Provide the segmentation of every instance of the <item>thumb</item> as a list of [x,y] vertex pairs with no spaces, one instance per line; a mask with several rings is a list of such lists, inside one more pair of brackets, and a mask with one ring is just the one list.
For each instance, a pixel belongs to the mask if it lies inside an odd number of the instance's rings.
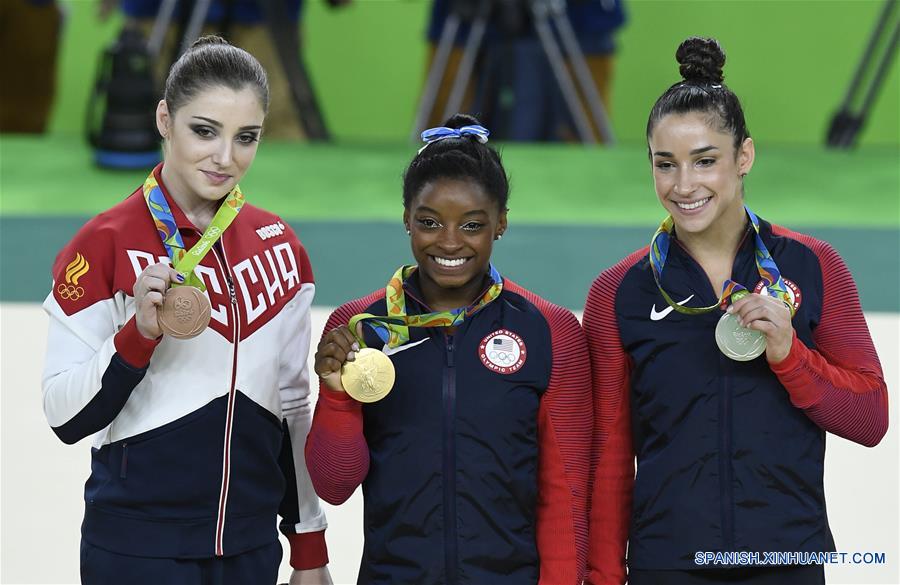
[[320,377],[325,383],[330,390],[338,392],[346,392],[342,384],[341,378],[341,374],[340,370],[338,371],[329,373]]

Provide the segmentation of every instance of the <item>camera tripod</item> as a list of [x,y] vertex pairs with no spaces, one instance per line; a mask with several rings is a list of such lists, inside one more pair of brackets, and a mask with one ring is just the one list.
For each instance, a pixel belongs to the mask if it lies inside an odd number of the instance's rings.
[[[289,17],[282,0],[258,0],[263,12],[264,20],[272,40],[291,91],[298,117],[308,139],[312,141],[328,141],[330,137],[315,96],[309,76],[301,57],[297,28]],[[166,34],[170,26],[178,0],[163,0],[161,5],[147,44],[149,55],[155,59],[159,58]],[[187,50],[194,41],[198,38],[210,8],[211,0],[189,0],[193,6],[181,40],[179,55]]]
[[[832,119],[826,138],[826,146],[834,148],[849,148],[855,145],[858,135],[873,104],[878,91],[886,78],[891,62],[896,55],[900,30],[900,18],[895,14],[896,0],[886,0],[864,54],[851,82],[846,96],[839,110]],[[873,57],[879,45],[883,45],[881,55],[874,74],[870,81],[859,109],[855,113],[851,108],[857,97],[868,68],[872,65]],[[884,39],[886,34],[891,34],[885,44]]]
[[[565,0],[515,0],[526,4],[535,31],[575,125],[576,132],[583,143],[597,143],[591,127],[591,116],[605,145],[614,145],[615,139],[605,108],[595,85],[567,14]],[[462,23],[471,22],[470,30],[442,117],[446,119],[458,111],[462,104],[467,84],[471,76],[492,12],[503,0],[456,0],[451,3],[450,11],[444,25],[416,115],[412,137],[416,141],[434,107],[441,82],[445,74],[451,51]],[[570,74],[566,64],[566,56],[570,62],[578,87]],[[586,112],[579,98],[578,88],[584,97],[588,107]]]

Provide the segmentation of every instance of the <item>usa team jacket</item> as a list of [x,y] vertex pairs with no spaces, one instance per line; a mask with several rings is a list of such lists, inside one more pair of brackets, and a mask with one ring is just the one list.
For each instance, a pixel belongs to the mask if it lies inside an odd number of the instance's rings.
[[[583,333],[573,315],[506,280],[501,294],[448,336],[440,329],[410,328],[411,342],[388,352],[396,370],[396,382],[389,395],[377,403],[361,404],[322,384],[306,451],[311,478],[321,498],[333,504],[341,504],[363,483],[365,546],[359,574],[359,583],[398,584],[580,584],[587,550],[588,470],[592,421],[589,366]],[[387,314],[383,290],[342,306],[331,315],[325,331],[345,323],[356,313]],[[415,272],[404,285],[410,314],[429,311],[420,300]],[[366,327],[366,344],[382,349],[380,340]]]
[[[840,257],[827,243],[761,221],[761,235],[787,283],[796,311],[793,322],[795,333],[789,357],[774,366],[763,355],[749,362],[732,361],[718,350],[713,333],[721,312],[686,316],[670,309],[658,292],[644,248],[602,273],[590,289],[584,319],[592,359],[596,420],[589,582],[596,585],[625,583],[626,546],[629,567],[648,570],[697,569],[693,558],[696,551],[776,551],[825,552],[835,550],[825,508],[823,472],[826,431],[870,447],[878,443],[886,432],[888,405],[885,380],[863,315],[854,281]],[[661,284],[676,302],[696,307],[713,305],[718,298],[701,266],[673,239]],[[732,278],[751,289],[759,282],[752,227],[748,226],[733,263]]]
[[[58,255],[53,270],[53,290],[43,305],[51,320],[43,382],[43,402],[47,420],[58,437],[68,444],[92,436],[92,470],[85,487],[86,512],[81,535],[91,544],[114,552],[147,557],[193,558],[234,555],[272,542],[277,539],[276,519],[280,509],[282,530],[291,542],[291,563],[296,569],[326,565],[325,518],[307,474],[303,448],[311,421],[307,359],[314,282],[307,255],[292,230],[273,215],[247,204],[195,271],[205,282],[212,310],[209,328],[196,338],[147,340],[138,332],[134,316],[133,288],[137,275],[152,263],[169,261],[139,188],[120,204],[90,220]],[[166,192],[166,197],[188,248],[201,236]]]

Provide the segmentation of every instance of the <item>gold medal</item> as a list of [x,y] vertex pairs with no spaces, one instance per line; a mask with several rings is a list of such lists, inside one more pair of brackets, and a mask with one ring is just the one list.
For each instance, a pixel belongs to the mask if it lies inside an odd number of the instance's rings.
[[383,399],[392,389],[395,379],[395,370],[392,362],[388,356],[381,351],[371,348],[363,348],[356,353],[355,361],[345,363],[341,370],[341,381],[346,393],[359,402],[370,403]]
[[165,334],[178,339],[188,339],[199,335],[209,324],[211,313],[211,306],[205,295],[198,289],[192,286],[177,286],[169,289],[166,293],[162,306],[158,311],[158,322],[160,327]]
[[755,359],[765,351],[767,340],[765,334],[759,331],[742,327],[735,316],[730,313],[724,313],[717,324],[715,331],[715,339],[719,348],[725,356],[737,361],[749,361]]

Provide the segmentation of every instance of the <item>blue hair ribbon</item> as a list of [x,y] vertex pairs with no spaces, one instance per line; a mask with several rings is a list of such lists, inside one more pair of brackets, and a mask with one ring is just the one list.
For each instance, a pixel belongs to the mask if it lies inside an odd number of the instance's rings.
[[471,137],[483,144],[487,142],[490,133],[485,127],[478,125],[468,125],[457,129],[446,127],[437,127],[426,130],[422,132],[421,137],[426,144],[419,152],[420,152],[431,143],[449,138],[454,138]]

